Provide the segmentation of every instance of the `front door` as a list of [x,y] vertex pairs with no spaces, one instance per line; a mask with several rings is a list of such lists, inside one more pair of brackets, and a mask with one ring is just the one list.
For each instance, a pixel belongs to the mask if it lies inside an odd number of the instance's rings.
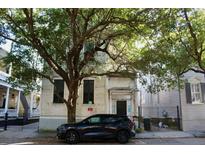
[[117,115],[119,115],[126,116],[127,114],[127,105],[126,101],[117,101]]

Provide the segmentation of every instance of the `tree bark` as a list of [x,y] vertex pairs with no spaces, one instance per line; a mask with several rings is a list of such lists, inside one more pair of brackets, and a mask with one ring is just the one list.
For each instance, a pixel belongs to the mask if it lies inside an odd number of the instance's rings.
[[66,102],[67,112],[67,121],[68,123],[72,123],[76,122],[76,106],[78,95],[79,84],[77,84],[81,81],[75,80],[73,81],[72,82],[71,80],[70,85],[66,85],[68,86],[68,90],[69,94],[67,104]]
[[76,121],[76,102],[73,106],[69,105],[67,105],[67,123],[75,123]]

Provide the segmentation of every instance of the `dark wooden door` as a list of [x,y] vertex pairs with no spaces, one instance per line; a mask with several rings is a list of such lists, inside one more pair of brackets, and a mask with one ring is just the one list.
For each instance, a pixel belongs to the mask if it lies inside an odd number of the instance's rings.
[[121,115],[126,116],[127,114],[127,108],[126,101],[117,101],[117,115]]

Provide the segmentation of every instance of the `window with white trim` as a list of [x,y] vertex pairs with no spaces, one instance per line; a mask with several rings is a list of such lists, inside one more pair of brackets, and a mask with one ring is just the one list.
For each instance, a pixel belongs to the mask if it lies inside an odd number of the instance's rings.
[[197,104],[201,103],[201,88],[200,83],[193,83],[195,84],[191,84],[191,90],[192,104]]
[[205,104],[205,82],[201,82],[201,80],[197,79],[194,79],[190,80],[191,81],[185,83],[186,99],[187,103],[190,104]]

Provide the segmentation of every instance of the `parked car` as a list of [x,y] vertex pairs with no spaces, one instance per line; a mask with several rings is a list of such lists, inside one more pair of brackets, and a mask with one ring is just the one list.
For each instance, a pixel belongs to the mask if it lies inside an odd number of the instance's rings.
[[71,144],[75,144],[82,140],[93,139],[115,139],[119,142],[122,143],[126,143],[128,142],[130,138],[135,136],[134,125],[134,123],[126,116],[121,116],[110,114],[98,114],[89,117],[85,119],[78,123],[70,124],[64,124],[58,127],[57,130],[57,135],[59,139],[64,139],[67,143]]

